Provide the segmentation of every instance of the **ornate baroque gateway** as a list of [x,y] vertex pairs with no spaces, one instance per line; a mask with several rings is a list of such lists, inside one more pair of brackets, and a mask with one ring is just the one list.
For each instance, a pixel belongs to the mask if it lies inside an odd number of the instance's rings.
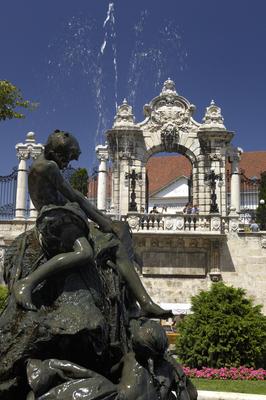
[[[124,100],[123,104],[118,108],[115,118],[113,128],[106,132],[108,146],[99,146],[97,151],[102,153],[104,147],[106,158],[110,158],[112,162],[112,212],[124,216],[130,209],[129,204],[130,200],[127,177],[134,172],[139,178],[136,182],[135,193],[138,212],[145,206],[146,190],[146,165],[149,157],[160,152],[172,152],[182,154],[190,160],[192,166],[193,184],[193,198],[203,213],[209,213],[212,199],[210,185],[206,185],[206,177],[212,173],[220,177],[221,181],[225,182],[225,163],[228,158],[234,163],[232,182],[238,179],[238,163],[241,150],[233,148],[231,142],[234,134],[225,128],[220,108],[212,101],[206,109],[205,115],[201,124],[192,119],[195,108],[189,101],[177,93],[174,82],[169,79],[164,83],[161,94],[144,106],[145,120],[136,124],[131,106]],[[226,215],[226,185],[221,183],[217,199],[221,215]],[[233,184],[231,191],[231,208],[239,209],[238,185]],[[101,182],[101,176],[99,172],[99,185]]]

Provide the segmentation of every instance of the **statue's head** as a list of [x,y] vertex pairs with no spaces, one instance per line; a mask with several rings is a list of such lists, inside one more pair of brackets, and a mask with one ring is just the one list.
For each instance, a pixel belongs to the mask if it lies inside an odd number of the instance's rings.
[[163,328],[159,323],[152,320],[132,320],[130,327],[131,328],[133,349],[135,353],[143,358],[154,358],[159,356],[163,356],[168,346],[168,342],[166,334]]
[[55,161],[58,165],[60,169],[65,168],[71,160],[78,160],[79,156],[81,152],[78,142],[73,135],[70,134],[70,133],[58,130],[56,130],[51,134],[49,136],[46,144],[44,153],[46,158]]

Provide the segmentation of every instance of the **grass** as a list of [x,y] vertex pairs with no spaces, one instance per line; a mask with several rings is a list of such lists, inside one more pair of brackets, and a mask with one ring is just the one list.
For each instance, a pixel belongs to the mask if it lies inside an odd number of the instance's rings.
[[229,392],[242,393],[257,394],[266,395],[266,381],[259,381],[237,380],[218,380],[212,379],[212,380],[196,378],[191,378],[192,381],[198,390],[207,390],[212,391]]

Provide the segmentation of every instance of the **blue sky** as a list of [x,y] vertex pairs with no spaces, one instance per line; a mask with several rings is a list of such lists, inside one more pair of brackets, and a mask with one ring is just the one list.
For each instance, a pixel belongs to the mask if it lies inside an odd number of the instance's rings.
[[241,147],[246,151],[266,150],[264,119],[266,112],[266,2],[262,0],[191,0],[186,2],[177,0],[114,0],[114,10],[109,10],[110,2],[105,0],[11,0],[1,3],[0,42],[1,46],[0,79],[10,80],[21,89],[25,98],[39,102],[38,109],[27,114],[25,119],[0,122],[0,133],[3,144],[0,149],[0,175],[8,174],[17,163],[14,147],[16,143],[24,141],[27,131],[35,131],[38,142],[45,142],[48,134],[57,128],[72,132],[81,143],[82,153],[79,163],[72,163],[90,169],[96,165],[94,150],[95,144],[104,141],[103,131],[112,126],[116,101],[120,104],[126,96],[134,107],[135,117],[140,122],[143,118],[143,105],[159,94],[163,82],[169,77],[175,81],[177,91],[198,107],[194,118],[201,123],[205,108],[212,99],[221,107],[226,127],[235,132],[234,144]]

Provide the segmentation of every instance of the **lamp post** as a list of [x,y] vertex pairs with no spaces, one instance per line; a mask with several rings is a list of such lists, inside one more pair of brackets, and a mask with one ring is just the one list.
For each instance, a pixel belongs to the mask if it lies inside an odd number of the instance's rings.
[[141,172],[137,174],[134,168],[131,173],[127,173],[125,174],[125,178],[129,180],[129,190],[131,190],[130,197],[129,207],[129,211],[137,211],[136,195],[135,191],[136,187],[136,181],[138,180],[142,181],[142,176]]
[[211,170],[211,172],[207,174],[205,174],[204,180],[206,184],[210,186],[211,190],[211,196],[210,213],[219,213],[219,209],[217,204],[216,185],[216,181],[219,181],[219,187],[221,182],[222,184],[222,174],[215,174],[214,170]]
[[262,209],[260,211],[260,216],[261,230],[266,230],[266,212],[265,201],[264,199],[260,199],[259,202],[260,207],[258,208]]

